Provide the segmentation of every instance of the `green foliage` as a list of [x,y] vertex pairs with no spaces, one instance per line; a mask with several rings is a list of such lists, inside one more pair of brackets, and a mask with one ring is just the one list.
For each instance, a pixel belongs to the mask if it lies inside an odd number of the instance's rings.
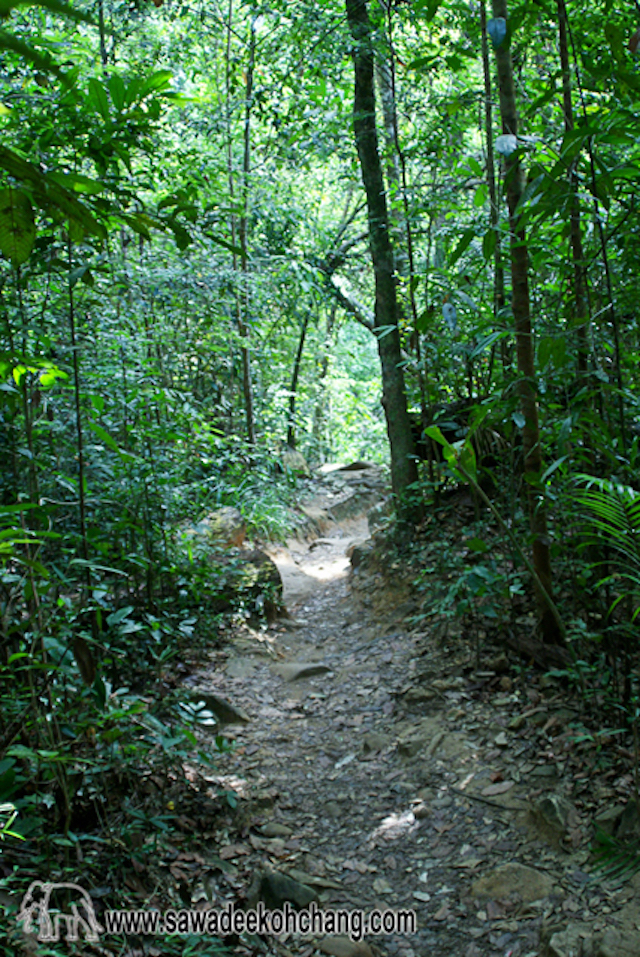
[[[250,8],[103,5],[103,30],[87,13],[55,0],[29,4],[4,0],[0,38],[0,445],[3,461],[0,510],[0,835],[11,849],[18,833],[59,855],[89,852],[91,868],[100,864],[87,835],[112,825],[129,853],[146,831],[163,841],[175,824],[173,813],[135,790],[141,780],[169,780],[197,750],[198,716],[179,692],[180,665],[192,649],[218,640],[224,613],[254,614],[256,597],[236,555],[206,552],[181,541],[181,532],[213,508],[239,507],[254,538],[284,538],[298,479],[275,474],[278,455],[290,424],[308,460],[387,459],[376,340],[368,328],[376,293],[365,259],[368,232],[351,136],[350,37],[335,3],[279,0],[259,10],[252,95],[247,97]],[[637,476],[639,457],[637,265],[640,241],[635,215],[640,137],[637,70],[626,42],[627,14],[582,5],[571,14],[581,24],[574,130],[564,128],[555,16],[533,6],[514,11],[505,33],[518,66],[522,128],[517,147],[527,168],[521,222],[526,231],[538,350],[533,378],[540,400],[545,467],[527,485],[552,511],[553,547],[564,576],[573,582],[570,639],[577,658],[564,675],[592,700],[621,703],[632,721],[640,563]],[[431,408],[464,400],[482,407],[463,442],[448,443],[437,426],[430,430],[454,475],[478,478],[472,437],[486,411],[515,451],[507,471],[516,472],[524,418],[518,406],[508,266],[509,231],[500,168],[493,210],[487,177],[489,141],[478,111],[482,86],[480,21],[470,6],[423,0],[390,6],[388,25],[371,3],[378,63],[394,66],[395,132],[381,129],[401,307],[399,320],[410,406]],[[521,574],[503,546],[480,527],[437,547],[417,581],[425,619],[473,616],[502,624],[527,595]],[[513,556],[530,544],[517,476],[499,493]],[[575,270],[568,245],[578,198],[590,317],[587,329],[574,301]],[[246,376],[251,376],[256,442],[247,441]],[[596,556],[577,552],[587,515]],[[575,475],[588,471],[593,477],[575,496]],[[502,302],[498,295],[498,252],[506,279]],[[610,610],[607,622],[589,620],[600,612],[600,595]],[[500,157],[496,115],[488,135]],[[303,329],[298,382],[290,384]]]
[[592,849],[595,858],[594,869],[602,877],[615,883],[622,883],[632,878],[636,873],[640,872],[640,840],[622,841],[604,832],[601,828],[597,828],[595,839]]
[[0,250],[11,262],[15,266],[19,266],[27,261],[32,251],[36,236],[31,204],[25,194],[9,188],[0,191]]
[[628,600],[636,606],[630,620],[634,622],[640,610],[640,494],[632,488],[608,480],[582,475],[577,477],[586,487],[578,491],[577,502],[588,515],[591,542],[596,542],[607,556],[598,562],[597,566],[613,567],[614,571],[608,573],[598,582],[598,586],[611,585],[619,592],[610,609],[610,613],[623,601]]

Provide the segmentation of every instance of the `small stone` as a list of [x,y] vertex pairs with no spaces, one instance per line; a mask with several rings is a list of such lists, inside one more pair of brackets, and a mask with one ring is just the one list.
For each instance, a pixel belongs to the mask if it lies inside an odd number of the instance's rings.
[[362,748],[363,747],[364,754],[378,752],[384,750],[389,746],[390,740],[386,735],[376,732],[369,732],[364,735]]
[[318,901],[318,896],[316,891],[282,873],[267,866],[261,875],[253,881],[248,897],[253,907],[261,900],[268,909],[281,909],[286,901],[301,909],[306,907],[313,901]]
[[318,947],[321,952],[332,957],[373,957],[373,952],[369,946],[363,941],[355,941],[348,937],[336,936],[324,938],[318,943]]
[[575,826],[578,817],[576,807],[563,797],[555,794],[550,794],[540,799],[534,806],[533,812],[538,824],[553,831],[560,838],[566,834],[570,827]]
[[612,805],[601,810],[594,818],[594,825],[606,834],[612,836],[620,820],[625,809],[624,805]]
[[640,837],[640,814],[636,800],[633,799],[628,802],[621,815],[616,832],[617,839],[634,838]]
[[251,720],[244,710],[218,695],[206,692],[201,692],[193,689],[190,693],[192,700],[196,703],[202,702],[205,706],[207,710],[214,714],[217,720],[222,724],[230,725],[235,724],[246,724]]
[[325,674],[331,671],[330,667],[318,662],[290,662],[271,666],[272,670],[280,675],[288,683],[320,675]]
[[414,688],[410,688],[404,695],[404,701],[408,704],[421,704],[432,700],[437,697],[436,693],[429,689],[418,687]]
[[355,569],[361,566],[369,555],[373,553],[373,546],[367,543],[355,545],[349,549],[350,554],[348,556],[350,560],[351,566]]
[[509,660],[505,654],[502,654],[486,661],[486,667],[488,671],[497,674],[504,674],[508,672],[510,668]]
[[521,729],[521,728],[525,726],[527,720],[525,714],[520,714],[511,719],[507,725],[508,730],[517,731]]
[[509,746],[509,740],[507,734],[504,732],[502,732],[496,736],[494,740],[495,745],[500,748],[505,748]]
[[288,447],[279,457],[279,465],[282,471],[306,477],[311,477],[311,472],[309,466],[304,457],[301,453]]
[[550,896],[553,890],[553,881],[549,876],[524,865],[516,863],[509,863],[498,868],[474,882],[471,889],[472,896],[476,898],[486,898],[495,900],[505,897],[509,897],[512,892],[517,892],[524,904]]
[[448,795],[444,795],[444,796],[434,799],[433,804],[434,808],[440,809],[450,807],[453,803],[452,797]]
[[529,772],[530,776],[542,778],[558,778],[558,771],[554,765],[538,765]]
[[547,722],[549,718],[548,712],[544,711],[538,711],[530,716],[531,723],[536,727],[540,728],[544,726]]
[[292,828],[278,822],[268,822],[261,828],[261,832],[265,837],[272,838],[277,838],[290,836],[293,833]]

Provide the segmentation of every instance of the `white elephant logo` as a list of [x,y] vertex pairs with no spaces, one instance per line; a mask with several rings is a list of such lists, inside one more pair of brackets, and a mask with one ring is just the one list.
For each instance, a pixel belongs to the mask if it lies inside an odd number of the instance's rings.
[[81,931],[86,941],[99,941],[99,932],[103,930],[97,921],[92,900],[87,892],[81,887],[73,883],[54,883],[33,881],[25,894],[16,920],[22,922],[23,933],[31,934],[35,932],[39,941],[43,942],[60,941],[61,923],[65,925],[65,939],[70,942],[79,940]]

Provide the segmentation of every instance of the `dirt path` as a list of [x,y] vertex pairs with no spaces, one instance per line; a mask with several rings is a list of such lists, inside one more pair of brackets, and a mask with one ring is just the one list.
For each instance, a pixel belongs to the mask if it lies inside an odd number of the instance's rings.
[[[233,866],[226,897],[222,882],[216,903],[221,904],[254,876],[253,903],[262,867],[266,864],[317,892],[322,908],[414,909],[419,923],[416,934],[369,937],[366,944],[324,941],[324,952],[344,957],[377,953],[397,957],[632,957],[640,952],[618,934],[617,925],[628,933],[638,915],[632,887],[617,892],[590,881],[582,866],[587,860],[582,820],[574,804],[558,804],[556,834],[552,808],[536,825],[531,810],[552,791],[564,790],[550,756],[540,762],[537,725],[512,720],[514,712],[527,712],[524,700],[500,691],[481,701],[474,699],[447,651],[408,629],[401,595],[381,607],[379,581],[374,574],[354,595],[348,579],[347,547],[368,537],[365,519],[335,525],[310,546],[295,542],[275,555],[285,582],[285,598],[292,620],[278,623],[266,632],[241,631],[197,683],[241,707],[251,720],[232,729],[237,751],[217,759],[217,782],[239,794],[241,827],[221,856]],[[314,954],[318,940],[288,938],[277,945],[282,954]],[[576,926],[586,950],[557,935]],[[595,949],[606,932],[614,943],[613,951]],[[543,936],[556,944],[539,943],[543,922],[549,925]]]

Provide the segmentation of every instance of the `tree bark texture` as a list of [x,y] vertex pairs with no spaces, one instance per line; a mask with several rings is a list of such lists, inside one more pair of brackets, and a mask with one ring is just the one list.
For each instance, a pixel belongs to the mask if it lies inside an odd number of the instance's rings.
[[[534,479],[541,475],[542,463],[535,378],[533,334],[531,325],[528,274],[528,252],[525,232],[518,209],[523,194],[524,180],[518,149],[507,155],[505,162],[506,170],[505,182],[510,219],[512,306],[516,336],[516,347],[518,371],[518,390],[522,414],[524,418],[523,441],[525,472]],[[554,644],[560,643],[560,633],[552,610],[545,599],[545,592],[552,597],[552,582],[545,498],[531,483],[527,484],[533,547],[533,564],[544,590],[538,592],[543,641]],[[518,129],[513,66],[509,43],[507,37],[495,50],[497,66],[502,132],[517,137]],[[493,0],[493,16],[508,21],[506,0]]]
[[247,227],[249,200],[249,188],[251,145],[251,114],[256,42],[255,29],[255,19],[252,18],[250,26],[249,59],[246,75],[243,170],[243,190],[242,213],[239,224],[239,242],[241,253],[241,265],[243,281],[242,306],[238,298],[238,328],[241,344],[243,375],[243,390],[245,405],[247,439],[250,444],[255,444],[255,433],[249,333],[248,321],[250,300],[249,295],[249,278],[247,240]]
[[383,402],[391,451],[392,485],[399,519],[409,523],[420,518],[421,510],[414,497],[406,493],[418,479],[410,421],[407,409],[402,366],[393,252],[389,231],[389,222],[375,118],[374,59],[370,23],[366,0],[346,0],[347,19],[354,43],[353,55],[355,74],[354,109],[354,134],[367,201],[370,248],[375,279],[375,331],[378,343],[382,374]]

